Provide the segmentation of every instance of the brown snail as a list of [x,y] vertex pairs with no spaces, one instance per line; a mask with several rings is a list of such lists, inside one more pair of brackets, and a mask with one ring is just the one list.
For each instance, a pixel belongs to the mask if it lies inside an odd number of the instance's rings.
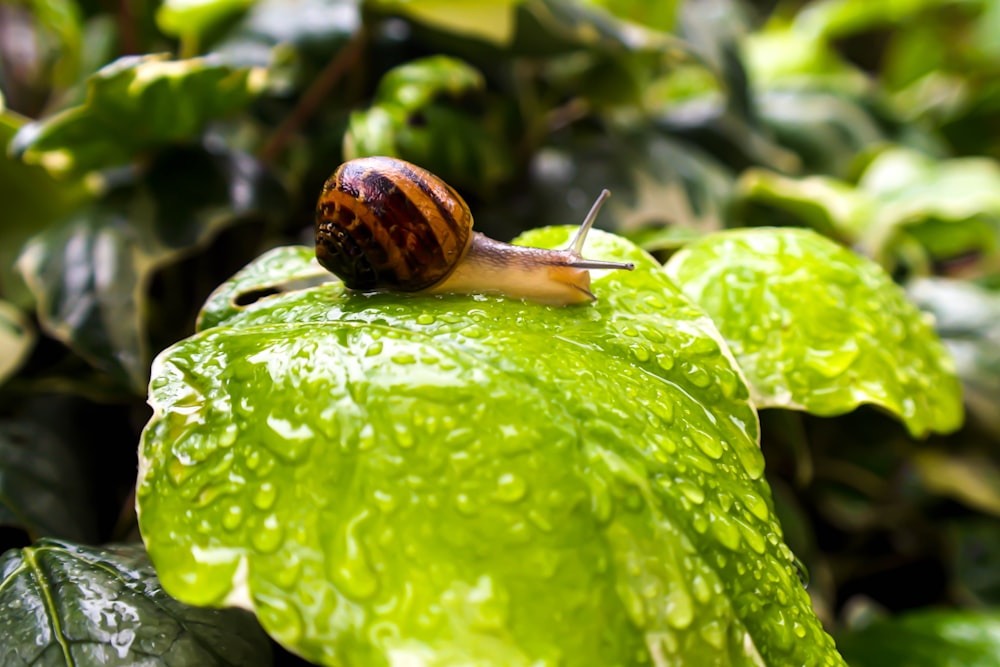
[[585,259],[580,254],[587,234],[609,192],[604,190],[566,249],[554,250],[517,246],[494,240],[472,230],[472,214],[461,196],[441,179],[416,165],[392,157],[365,157],[343,163],[325,183],[316,208],[316,258],[323,267],[340,277],[348,288],[361,291],[394,291],[444,293],[495,293],[556,305],[588,302],[596,299],[590,291],[590,269],[634,269],[634,264]]

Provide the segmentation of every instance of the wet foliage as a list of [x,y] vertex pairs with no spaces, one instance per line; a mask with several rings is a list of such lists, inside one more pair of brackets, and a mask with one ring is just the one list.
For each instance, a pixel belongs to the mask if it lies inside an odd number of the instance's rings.
[[[418,3],[393,0],[209,0],[129,6],[29,0],[0,8],[0,48],[0,395],[0,664],[640,665],[987,665],[995,661],[1000,547],[1000,232],[999,3],[994,0],[817,0],[812,2],[565,0]],[[592,304],[557,308],[493,295],[356,294],[316,265],[311,247],[313,211],[321,185],[341,161],[370,154],[396,155],[433,171],[460,192],[489,236],[545,248],[562,247],[602,187],[612,190],[585,256],[636,263],[633,272],[594,272]]]

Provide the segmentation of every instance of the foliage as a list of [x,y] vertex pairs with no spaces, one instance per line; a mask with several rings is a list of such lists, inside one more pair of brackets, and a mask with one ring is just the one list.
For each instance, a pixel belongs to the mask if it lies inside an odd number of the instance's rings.
[[[115,7],[59,0],[6,5],[1,20],[35,40],[31,50],[0,42],[0,201],[0,553],[3,664],[133,664],[138,650],[148,661],[281,664],[708,664],[844,664],[829,635],[852,664],[984,664],[996,652],[1000,500],[998,331],[1000,258],[997,2],[993,0],[816,1],[772,5],[741,0],[641,3],[624,0],[300,0],[198,0]],[[588,255],[635,261],[635,272],[595,275],[596,304],[560,309],[491,296],[357,295],[318,269],[307,246],[316,194],[336,164],[372,152],[396,155],[427,167],[461,191],[489,236],[558,247],[603,186],[613,191]]]

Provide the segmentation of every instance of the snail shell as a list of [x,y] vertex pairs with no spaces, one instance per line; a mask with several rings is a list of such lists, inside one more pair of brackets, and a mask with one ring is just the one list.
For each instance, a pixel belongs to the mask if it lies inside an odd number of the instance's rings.
[[445,279],[455,268],[472,241],[472,216],[468,206],[459,194],[438,177],[411,163],[388,157],[371,157],[352,160],[341,165],[325,184],[317,206],[316,229],[316,255],[320,264],[340,277],[348,288],[359,290],[392,289],[402,291],[421,291]]
[[602,203],[610,193],[603,191],[569,246],[561,251],[504,244],[472,230],[473,219],[468,206],[459,194],[438,177],[413,164],[391,157],[366,157],[344,162],[325,184],[317,204],[316,223],[316,255],[320,265],[339,276],[348,288],[361,291],[392,290],[410,292],[480,293],[489,292],[556,305],[587,302],[595,299],[590,290],[590,269],[633,269],[633,264],[586,259],[579,253]]

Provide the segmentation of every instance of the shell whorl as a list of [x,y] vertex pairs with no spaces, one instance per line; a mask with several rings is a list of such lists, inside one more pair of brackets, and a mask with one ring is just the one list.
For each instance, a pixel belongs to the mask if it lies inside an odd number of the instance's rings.
[[348,288],[359,290],[391,289],[405,291],[419,291],[444,280],[453,270],[468,248],[472,238],[472,216],[462,197],[440,179],[424,169],[399,159],[386,157],[367,157],[346,162],[326,181],[317,204],[316,221],[316,256],[322,266],[340,277]]

